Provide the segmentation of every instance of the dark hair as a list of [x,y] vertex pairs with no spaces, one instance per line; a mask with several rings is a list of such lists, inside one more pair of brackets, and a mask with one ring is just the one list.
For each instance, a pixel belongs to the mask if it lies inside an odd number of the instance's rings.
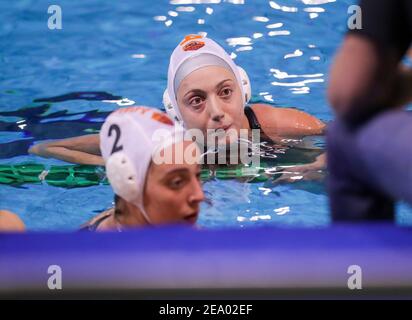
[[121,198],[116,194],[115,194],[114,198],[115,208],[115,215],[120,215],[121,213],[121,211],[119,207],[119,203]]

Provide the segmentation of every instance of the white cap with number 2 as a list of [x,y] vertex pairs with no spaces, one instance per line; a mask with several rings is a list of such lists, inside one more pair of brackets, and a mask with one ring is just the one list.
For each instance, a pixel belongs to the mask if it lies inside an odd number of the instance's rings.
[[[152,158],[153,153],[160,148],[158,146],[166,147],[165,141],[176,142],[177,141],[166,137],[176,137],[176,132],[171,119],[166,115],[157,109],[146,107],[129,107],[117,110],[109,115],[102,127],[100,133],[100,147],[103,158],[105,162],[107,176],[112,188],[116,194],[125,200],[135,205],[140,209],[146,220],[150,223],[150,220],[144,208],[143,199],[143,193],[147,174]],[[162,138],[159,139],[159,133]]]

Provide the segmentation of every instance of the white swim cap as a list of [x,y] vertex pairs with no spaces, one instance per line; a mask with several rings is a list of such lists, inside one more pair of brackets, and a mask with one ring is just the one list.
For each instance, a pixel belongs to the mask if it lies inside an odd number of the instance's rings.
[[[180,136],[173,125],[173,122],[167,115],[156,109],[147,107],[128,107],[117,110],[109,115],[102,127],[100,133],[100,147],[103,158],[105,162],[107,177],[115,194],[127,201],[135,205],[140,209],[146,220],[150,223],[150,219],[145,210],[143,203],[143,194],[147,172],[153,156],[155,152],[179,141]],[[160,132],[162,139],[158,140]]]
[[163,103],[168,114],[174,121],[184,126],[176,98],[176,94],[181,81],[192,72],[203,67],[210,66],[221,66],[231,71],[235,76],[239,85],[244,101],[244,106],[249,101],[251,94],[251,88],[249,79],[245,71],[240,67],[235,64],[231,58],[222,47],[212,40],[200,35],[192,34],[186,36],[182,42],[177,46],[171,55],[168,72],[168,79],[167,88],[164,93],[163,98]]

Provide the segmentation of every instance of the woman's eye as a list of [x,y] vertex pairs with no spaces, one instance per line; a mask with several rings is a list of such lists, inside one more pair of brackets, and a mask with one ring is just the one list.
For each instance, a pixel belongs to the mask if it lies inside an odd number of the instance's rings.
[[226,88],[221,91],[221,96],[226,97],[230,96],[232,92],[233,91],[229,88]]
[[180,186],[183,186],[184,180],[180,178],[177,178],[172,180],[171,179],[170,186],[175,189],[182,187]]
[[190,100],[190,104],[191,106],[196,108],[197,106],[197,108],[200,107],[200,106],[202,102],[202,98],[198,97],[195,97]]

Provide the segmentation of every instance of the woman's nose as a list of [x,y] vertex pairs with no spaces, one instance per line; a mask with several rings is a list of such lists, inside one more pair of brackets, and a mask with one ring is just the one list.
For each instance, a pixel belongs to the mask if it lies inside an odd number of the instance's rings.
[[193,187],[191,194],[189,198],[189,202],[192,204],[196,204],[201,202],[204,201],[204,194],[202,186],[200,182],[196,179],[193,184],[192,189]]
[[223,109],[220,105],[216,98],[211,98],[208,102],[208,106],[210,114],[210,116],[212,120],[217,122],[221,121],[224,117],[224,113]]

